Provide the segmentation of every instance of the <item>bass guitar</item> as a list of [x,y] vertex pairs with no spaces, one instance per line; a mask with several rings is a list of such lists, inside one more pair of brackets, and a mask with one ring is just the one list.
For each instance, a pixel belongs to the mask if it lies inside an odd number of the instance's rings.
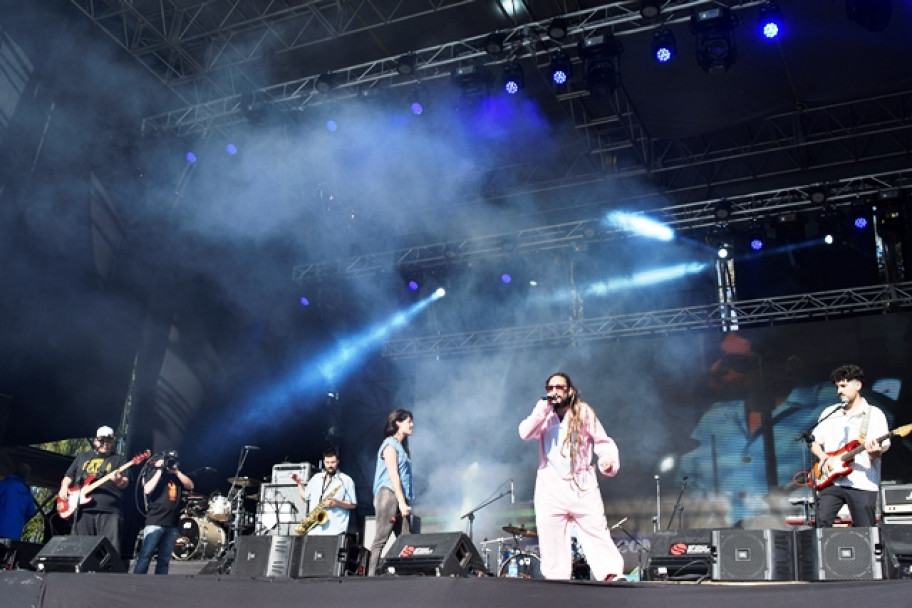
[[67,499],[64,499],[58,496],[56,503],[57,513],[64,519],[68,519],[75,513],[79,506],[87,504],[94,500],[88,495],[93,491],[104,483],[112,479],[116,474],[121,473],[130,467],[139,464],[149,458],[152,453],[148,450],[145,451],[133,457],[131,460],[99,479],[95,479],[94,475],[87,478],[81,486],[70,488]]
[[[827,457],[839,456],[841,461],[841,467],[828,473],[824,473],[818,460],[813,466],[812,473],[814,486],[819,490],[823,489],[832,484],[840,477],[850,474],[853,470],[851,463],[855,456],[865,450],[864,445],[857,440],[853,440],[838,450],[831,452],[827,452]],[[908,424],[894,430],[876,439],[878,444],[892,437],[905,437],[912,432],[912,424]]]

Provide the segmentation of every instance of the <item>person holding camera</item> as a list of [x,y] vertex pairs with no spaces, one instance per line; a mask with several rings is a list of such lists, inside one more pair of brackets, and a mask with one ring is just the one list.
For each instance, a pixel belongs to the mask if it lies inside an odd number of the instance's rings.
[[179,533],[181,497],[184,490],[192,491],[194,486],[193,481],[180,470],[177,451],[169,451],[161,454],[146,469],[141,477],[147,510],[145,525],[142,531],[142,545],[133,568],[133,574],[146,574],[153,555],[158,551],[154,574],[168,574],[170,561]]

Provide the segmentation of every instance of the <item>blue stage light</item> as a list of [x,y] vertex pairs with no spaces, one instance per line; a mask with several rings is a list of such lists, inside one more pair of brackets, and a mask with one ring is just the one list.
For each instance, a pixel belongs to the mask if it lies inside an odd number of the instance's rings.
[[672,32],[667,27],[663,27],[655,31],[652,44],[653,56],[657,62],[664,64],[672,60],[676,54],[676,40]]
[[503,74],[503,80],[504,88],[507,93],[512,95],[517,93],[524,88],[524,74],[522,66],[516,62],[512,62],[504,67]]
[[571,60],[568,54],[560,51],[551,54],[550,70],[552,82],[557,86],[563,86],[567,84],[572,76],[572,65]]
[[762,36],[769,40],[777,38],[782,31],[783,27],[782,15],[779,6],[774,2],[769,2],[760,8],[760,15],[759,28]]

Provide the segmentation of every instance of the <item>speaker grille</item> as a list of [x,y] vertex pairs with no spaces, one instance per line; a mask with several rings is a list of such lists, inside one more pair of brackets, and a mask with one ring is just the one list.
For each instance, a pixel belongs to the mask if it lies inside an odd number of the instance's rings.
[[880,537],[878,528],[823,528],[799,531],[799,570],[802,580],[878,580],[883,578],[882,548],[880,544]]
[[713,568],[713,578],[717,580],[740,580],[744,581],[763,580],[794,580],[795,573],[794,562],[794,534],[789,531],[765,530],[721,530],[713,532],[714,561]]

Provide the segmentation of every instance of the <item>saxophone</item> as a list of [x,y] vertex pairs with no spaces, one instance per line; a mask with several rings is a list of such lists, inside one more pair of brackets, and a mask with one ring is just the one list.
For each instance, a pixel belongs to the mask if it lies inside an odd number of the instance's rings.
[[296,532],[299,535],[306,535],[313,527],[325,524],[328,520],[328,514],[326,510],[328,503],[332,500],[342,487],[341,483],[321,501],[315,508],[305,515],[297,527]]

